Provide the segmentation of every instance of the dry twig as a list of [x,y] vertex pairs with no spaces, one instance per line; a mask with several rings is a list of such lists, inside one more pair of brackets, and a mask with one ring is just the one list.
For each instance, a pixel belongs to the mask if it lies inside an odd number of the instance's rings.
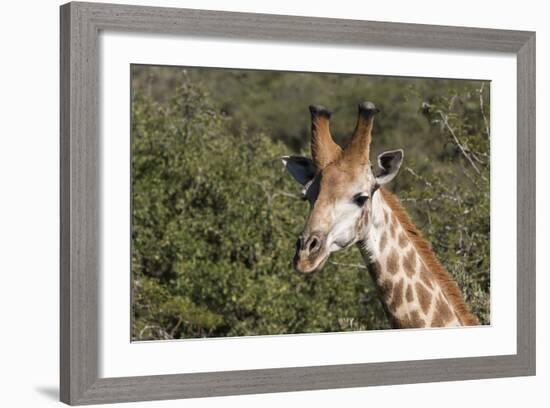
[[478,168],[462,144],[461,144],[454,131],[450,126],[447,119],[447,115],[443,114],[440,110],[439,113],[444,125],[447,129],[451,135],[455,143],[459,148],[463,155],[470,163],[474,169],[477,173],[477,174],[481,174]]
[[485,126],[485,131],[488,137],[489,137],[490,133],[489,132],[489,126],[487,118],[484,111],[483,92],[485,83],[483,81],[478,92],[479,94],[480,108],[483,119]]

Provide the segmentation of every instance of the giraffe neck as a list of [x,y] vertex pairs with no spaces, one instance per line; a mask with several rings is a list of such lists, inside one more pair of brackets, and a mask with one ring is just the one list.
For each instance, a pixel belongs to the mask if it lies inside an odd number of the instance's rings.
[[379,292],[384,308],[392,326],[397,328],[458,326],[478,324],[477,320],[469,311],[456,284],[435,258],[428,244],[416,230],[393,195],[381,187],[372,197],[370,214],[371,218],[360,247],[369,271]]

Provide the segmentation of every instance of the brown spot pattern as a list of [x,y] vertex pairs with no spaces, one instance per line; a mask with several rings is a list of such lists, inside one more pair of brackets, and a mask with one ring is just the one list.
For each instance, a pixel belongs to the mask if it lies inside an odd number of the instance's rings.
[[406,231],[410,242],[416,249],[422,261],[428,269],[429,275],[431,282],[437,282],[445,295],[445,297],[460,323],[464,325],[475,325],[479,324],[478,318],[472,314],[465,302],[462,293],[447,271],[436,258],[428,241],[423,238],[421,233],[416,228],[396,197],[382,186],[380,192],[384,200],[392,215],[396,217],[400,226]]
[[417,310],[411,312],[401,319],[400,323],[400,327],[403,328],[417,328],[426,327],[426,323],[420,316]]
[[382,234],[380,242],[379,250],[381,254],[382,253],[387,243],[387,234],[385,230]]
[[393,293],[392,302],[390,306],[390,309],[394,311],[403,303],[403,292],[404,280],[402,279],[394,286],[393,291]]
[[430,326],[433,327],[443,327],[444,325],[444,323],[438,315],[437,315],[435,316],[434,316],[431,322]]
[[395,250],[396,249],[392,249],[386,260],[386,267],[388,272],[393,275],[397,273],[398,271],[398,266],[399,256]]
[[403,259],[403,267],[408,277],[411,277],[415,275],[416,271],[416,252],[412,248]]
[[390,228],[391,237],[395,240],[396,236],[396,223],[394,217],[392,217],[392,220]]
[[385,208],[384,211],[384,217],[385,225],[387,225],[389,220],[388,212]]
[[431,296],[430,292],[426,289],[424,285],[417,281],[416,286],[416,291],[419,302],[421,307],[424,314],[427,314],[429,307],[431,303]]
[[379,262],[375,260],[368,265],[368,271],[372,278],[375,282],[378,282],[381,275],[381,267]]
[[407,285],[406,292],[406,298],[407,302],[412,302],[414,300],[412,288],[412,285]]
[[420,278],[425,285],[429,288],[432,289],[433,287],[432,281],[426,268],[424,264],[421,264],[420,273]]
[[416,311],[412,311],[414,312],[411,312],[410,316],[413,327],[425,327],[426,325],[425,321],[422,318],[421,320],[419,313]]
[[384,301],[388,302],[391,297],[393,288],[393,284],[391,280],[388,279],[381,283],[379,287],[381,296]]
[[443,300],[443,299],[440,295],[436,304],[436,308],[434,313],[434,317],[431,324],[432,327],[443,327],[452,317],[452,313],[447,302]]
[[409,319],[410,323],[409,323],[411,328],[418,328],[425,327],[426,325],[425,321],[421,318],[420,317],[419,312],[415,310],[410,313],[410,315]]
[[404,248],[407,246],[408,242],[407,238],[404,232],[399,235],[398,241],[398,245],[399,243],[400,248]]

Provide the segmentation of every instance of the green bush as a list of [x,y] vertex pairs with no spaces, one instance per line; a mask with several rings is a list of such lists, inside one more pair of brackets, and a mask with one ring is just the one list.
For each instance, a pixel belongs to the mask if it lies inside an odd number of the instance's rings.
[[[292,93],[279,74],[204,70],[142,67],[134,67],[132,106],[132,224],[133,340],[142,340],[361,330],[390,328],[357,249],[334,254],[322,272],[307,277],[294,272],[291,265],[295,241],[303,225],[309,206],[299,198],[299,188],[284,171],[278,157],[306,147],[274,129],[295,128],[297,123],[276,115],[288,108],[288,115],[300,115],[299,127],[308,122],[306,97],[301,91],[327,79],[323,76],[300,74],[300,87]],[[488,110],[488,95],[479,92],[480,83],[446,81],[427,96],[423,91],[434,88],[435,81],[417,82],[383,79],[368,86],[382,94],[393,92],[399,100],[390,113],[402,111],[405,118],[391,114],[374,129],[382,136],[372,143],[406,148],[410,144],[413,155],[406,154],[405,167],[393,187],[442,261],[463,288],[468,303],[484,323],[489,322],[489,144],[480,99]],[[246,74],[245,82],[254,83],[262,104],[252,105],[235,82],[240,74]],[[338,88],[340,103],[352,106],[359,99],[355,76],[346,89]],[[409,116],[418,140],[403,143]],[[296,84],[296,74],[285,74],[290,84]],[[349,135],[355,119],[344,124]],[[284,87],[283,94],[269,92]],[[309,135],[300,138],[308,142]]]

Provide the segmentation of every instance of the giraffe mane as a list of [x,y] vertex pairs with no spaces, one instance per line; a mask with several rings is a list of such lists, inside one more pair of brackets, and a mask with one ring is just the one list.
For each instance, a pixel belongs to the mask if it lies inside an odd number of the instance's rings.
[[479,324],[478,319],[471,312],[465,302],[462,294],[457,284],[451,277],[449,273],[434,255],[431,245],[421,234],[411,220],[405,209],[401,205],[397,197],[390,192],[385,188],[381,186],[380,191],[386,203],[391,209],[405,231],[408,237],[427,267],[430,271],[461,320],[464,325],[470,326]]

